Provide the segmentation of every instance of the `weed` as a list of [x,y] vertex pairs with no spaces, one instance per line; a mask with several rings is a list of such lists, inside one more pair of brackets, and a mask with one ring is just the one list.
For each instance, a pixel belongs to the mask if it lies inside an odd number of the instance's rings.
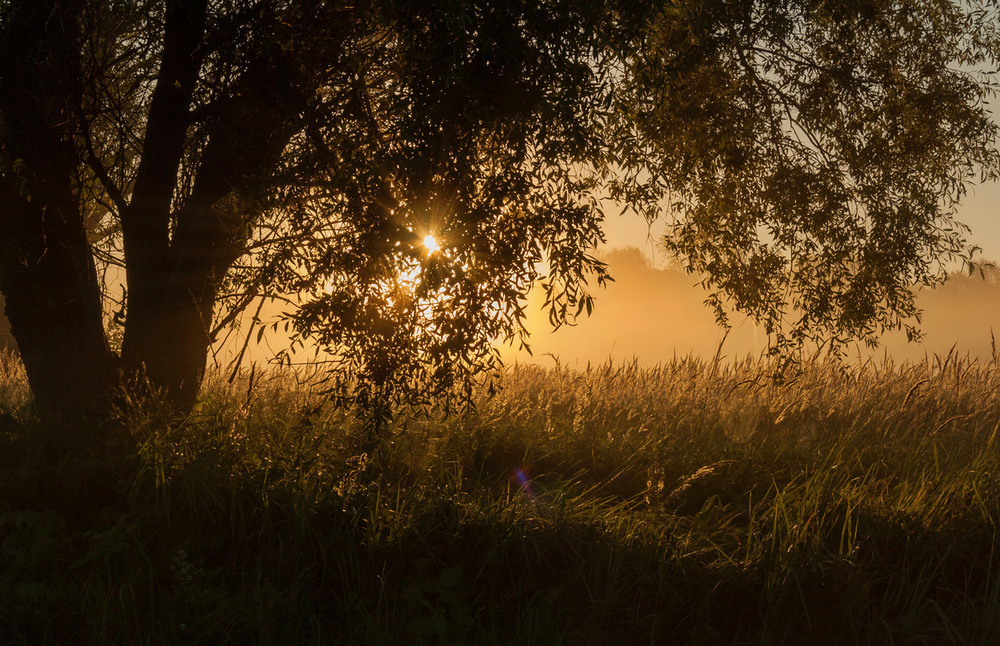
[[209,378],[194,413],[176,420],[154,406],[138,405],[122,413],[135,447],[132,458],[93,486],[95,467],[35,451],[27,390],[15,362],[4,358],[0,397],[0,643],[315,643],[799,644],[993,644],[1000,640],[1000,447],[1000,366],[949,356],[914,364],[808,365],[782,385],[770,379],[775,367],[752,359],[727,364],[687,358],[649,369],[609,364],[581,371],[515,366],[503,373],[499,394],[482,393],[472,416],[399,416],[376,452],[365,451],[365,427],[351,411],[335,410],[286,373]]

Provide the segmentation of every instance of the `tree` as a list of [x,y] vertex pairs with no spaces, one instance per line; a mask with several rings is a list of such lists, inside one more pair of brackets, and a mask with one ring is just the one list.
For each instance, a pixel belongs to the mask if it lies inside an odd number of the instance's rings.
[[[0,25],[4,69],[0,76],[2,146],[0,287],[7,298],[7,311],[40,411],[102,414],[121,373],[165,389],[182,407],[192,403],[204,369],[213,306],[221,279],[240,253],[256,216],[254,198],[272,176],[308,102],[314,98],[325,75],[304,68],[307,62],[325,69],[335,63],[350,25],[340,10],[325,3],[235,3],[200,0],[161,2],[96,2],[51,0],[2,3]],[[87,223],[99,223],[119,237],[129,289],[120,358],[111,353],[105,339],[100,288]],[[303,29],[314,18],[318,27]]]
[[[654,149],[645,159],[633,154],[620,162],[629,171],[618,193],[654,210],[659,200],[669,198],[679,214],[666,244],[715,291],[711,299],[722,322],[727,312],[721,297],[766,325],[776,351],[799,347],[806,339],[830,343],[835,350],[852,338],[874,343],[882,330],[904,328],[911,339],[919,335],[914,287],[940,284],[958,260],[971,270],[977,248],[966,240],[967,228],[954,220],[955,208],[972,182],[997,179],[996,125],[987,106],[996,93],[996,68],[998,21],[994,3],[959,3],[917,0],[900,2],[813,2],[808,0],[776,3],[721,2],[671,8],[652,22],[643,52],[634,58],[627,103],[635,107],[622,127],[635,130],[640,141]],[[627,181],[644,173],[639,190]]]
[[[564,324],[592,306],[587,280],[606,280],[605,267],[588,252],[601,239],[602,197],[609,193],[646,217],[675,217],[670,246],[737,308],[763,319],[781,344],[809,338],[872,338],[880,327],[905,324],[915,314],[910,287],[936,281],[949,258],[973,251],[952,222],[952,209],[974,175],[997,173],[996,131],[985,105],[993,89],[997,16],[976,4],[926,0],[897,2],[749,1],[462,1],[341,3],[321,0],[0,0],[0,285],[39,410],[101,416],[121,378],[163,389],[182,411],[194,401],[217,324],[261,294],[290,297],[292,332],[334,352],[340,386],[369,405],[401,396],[414,400],[455,392],[497,361],[492,343],[520,335],[525,293],[536,281],[545,286],[553,324]],[[109,301],[95,267],[109,263],[122,263],[128,280],[121,356],[109,349],[102,320]],[[420,242],[428,235],[439,241],[436,252]]]

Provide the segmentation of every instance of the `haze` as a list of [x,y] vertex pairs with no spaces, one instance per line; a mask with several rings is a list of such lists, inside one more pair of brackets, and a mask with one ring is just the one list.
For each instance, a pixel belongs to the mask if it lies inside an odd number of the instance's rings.
[[[697,283],[697,277],[678,270],[656,267],[645,253],[634,246],[610,250],[600,255],[609,263],[616,282],[595,292],[597,302],[592,317],[582,317],[577,325],[552,332],[542,307],[543,299],[540,291],[533,293],[528,307],[532,354],[506,347],[503,354],[506,362],[551,364],[556,357],[561,364],[578,367],[610,360],[617,362],[636,360],[642,365],[651,365],[689,354],[710,358],[716,354],[724,333],[715,323],[714,314],[703,302],[707,294]],[[944,287],[921,293],[919,303],[924,310],[922,327],[926,337],[919,343],[907,343],[904,333],[896,333],[884,337],[876,355],[887,354],[897,360],[919,360],[926,355],[946,354],[953,348],[957,353],[986,359],[991,357],[991,326],[1000,337],[1000,283],[994,274],[983,280],[978,274],[974,277],[954,276]],[[758,355],[766,349],[767,337],[749,320],[733,318],[733,327],[722,348],[722,354],[728,358]],[[857,348],[861,356],[871,356],[870,350]]]

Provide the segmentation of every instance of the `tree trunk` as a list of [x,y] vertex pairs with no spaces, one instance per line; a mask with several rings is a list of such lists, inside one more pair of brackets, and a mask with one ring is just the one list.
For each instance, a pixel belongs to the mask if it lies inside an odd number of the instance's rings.
[[[192,123],[189,106],[201,62],[198,51],[204,28],[205,0],[179,0],[172,11],[168,4],[163,57],[150,107],[142,156],[129,206],[121,215],[129,290],[122,358],[124,371],[164,393],[182,411],[193,405],[203,376],[211,340],[209,333],[218,286],[233,262],[241,255],[255,211],[240,196],[258,191],[257,182],[266,182],[295,130],[295,117],[304,109],[313,89],[298,80],[298,66],[272,50],[259,52],[261,58],[250,61],[235,84],[224,114],[215,114],[203,125],[208,133],[189,195],[171,211],[176,181],[182,161],[186,131]],[[215,208],[229,197],[235,201],[231,208]]]
[[183,158],[186,134],[191,122],[188,112],[201,65],[200,47],[204,34],[207,0],[175,0],[165,6],[163,51],[148,114],[141,159],[137,169],[130,202],[121,214],[128,287],[125,333],[122,350],[122,363],[127,379],[148,385],[151,390],[163,395],[181,411],[187,410],[193,403],[203,376],[209,343],[207,327],[210,323],[213,301],[192,290],[178,261],[171,239],[171,207]]
[[[51,208],[46,214],[45,220],[56,219],[55,223],[46,222],[39,235],[48,242],[40,253],[27,254],[19,260],[10,250],[14,241],[7,239],[0,263],[0,286],[6,298],[6,311],[34,396],[36,413],[46,421],[72,424],[83,418],[103,418],[107,416],[117,378],[116,358],[108,347],[103,327],[100,290],[81,221],[73,212],[65,216]],[[43,220],[37,213],[33,219]],[[39,211],[39,205],[30,210]]]
[[[241,252],[255,215],[252,210],[215,208],[220,201],[258,192],[268,181],[296,127],[296,121],[316,89],[301,62],[310,45],[296,59],[288,48],[263,46],[250,57],[228,92],[194,116],[191,106],[206,51],[204,44],[208,0],[172,0],[164,4],[162,49],[134,174],[111,179],[89,139],[80,56],[86,48],[80,30],[85,14],[83,0],[9,0],[0,35],[0,235],[0,288],[7,298],[7,312],[42,414],[103,417],[109,412],[110,394],[120,382],[146,384],[184,413],[194,401],[203,377],[210,342],[209,329],[219,282]],[[103,330],[101,293],[86,237],[81,204],[95,199],[82,164],[88,163],[120,218],[127,277],[126,323],[120,363],[108,349]],[[194,182],[185,196],[178,191],[178,177],[195,170]],[[201,119],[200,143],[188,141],[195,119]],[[184,154],[201,145],[196,168]]]
[[160,290],[141,292],[137,295],[129,294],[128,315],[122,349],[122,362],[125,373],[169,400],[180,411],[187,411],[193,405],[203,378],[210,344],[209,329],[214,298],[197,298],[194,294],[171,281],[166,283]]
[[117,381],[116,359],[109,350],[103,328],[101,293],[85,230],[81,208],[73,130],[72,91],[77,85],[79,45],[78,3],[34,0],[16,3],[9,9],[6,28],[0,39],[0,197],[0,286],[6,298],[6,312],[25,367],[39,416],[68,423],[108,413],[112,389]]

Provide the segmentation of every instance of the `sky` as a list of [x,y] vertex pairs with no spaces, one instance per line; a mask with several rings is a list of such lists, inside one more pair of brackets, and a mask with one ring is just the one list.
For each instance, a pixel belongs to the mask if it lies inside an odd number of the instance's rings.
[[983,248],[983,255],[985,259],[1000,260],[1000,184],[993,183],[976,187],[966,199],[959,211],[959,219],[972,227],[972,240]]
[[[990,183],[972,187],[958,210],[958,219],[972,228],[971,240],[983,248],[983,258],[1000,261],[1000,183]],[[658,247],[658,239],[665,231],[665,224],[661,222],[656,223],[651,227],[641,218],[631,214],[623,216],[612,215],[605,221],[606,249],[622,248],[632,246],[642,249],[658,266],[664,259],[662,251]]]
[[[696,284],[699,277],[668,269],[668,259],[659,246],[666,224],[660,221],[651,226],[632,213],[623,216],[611,215],[605,223],[606,243],[597,252],[608,262],[615,281],[606,288],[596,288],[594,313],[590,318],[582,317],[578,325],[551,331],[540,291],[532,294],[527,310],[532,354],[509,347],[500,348],[506,363],[560,364],[581,367],[610,360],[620,362],[636,360],[643,365],[653,365],[680,356],[695,355],[711,359],[718,351],[725,332],[716,325],[713,313],[704,303],[707,294]],[[897,360],[920,360],[925,356],[946,355],[950,350],[986,359],[992,356],[991,330],[1000,338],[1000,283],[985,284],[978,278],[949,283],[940,289],[922,294],[917,303],[925,310],[921,326],[926,336],[921,343],[908,343],[902,332],[886,337],[874,356],[888,355]],[[1000,185],[975,186],[959,209],[958,219],[972,227],[971,241],[983,248],[982,259],[1000,261]],[[722,357],[735,358],[758,354],[766,349],[766,336],[750,321],[736,317],[722,347]],[[251,343],[247,360],[263,363],[288,342],[267,338],[261,346]],[[244,336],[231,337],[228,349],[215,358],[222,364],[228,363]],[[855,356],[862,358],[873,356],[869,351],[858,348]]]
[[[575,326],[552,332],[541,309],[542,299],[537,293],[528,307],[532,354],[507,348],[502,353],[507,362],[535,363],[583,366],[612,359],[617,362],[636,360],[648,366],[692,353],[707,358],[714,356],[724,335],[704,301],[707,294],[695,285],[697,277],[666,269],[668,259],[658,245],[667,225],[660,221],[651,226],[632,214],[624,216],[610,216],[605,225],[607,244],[600,249],[617,281],[596,292],[595,313]],[[901,332],[884,338],[876,356],[887,354],[896,360],[919,360],[926,356],[947,354],[953,347],[958,354],[991,358],[991,329],[1000,337],[1000,284],[984,284],[979,278],[952,283],[920,296],[918,302],[924,311],[921,327],[925,334],[921,343],[908,343]],[[1000,261],[1000,184],[975,186],[958,209],[958,220],[973,228],[969,240],[983,248],[982,259]],[[758,354],[766,348],[766,336],[750,321],[733,317],[734,326],[723,344],[723,355],[731,358]],[[860,359],[872,355],[859,347],[854,351]]]

